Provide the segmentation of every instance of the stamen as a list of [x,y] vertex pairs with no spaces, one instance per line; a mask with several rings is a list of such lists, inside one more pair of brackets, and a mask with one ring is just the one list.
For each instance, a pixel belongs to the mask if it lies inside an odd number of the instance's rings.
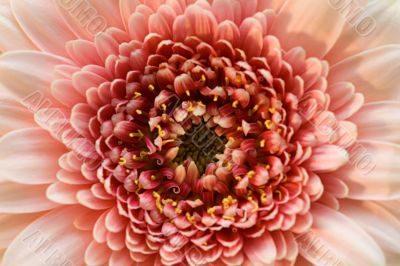
[[233,109],[234,108],[237,108],[238,107],[238,103],[239,103],[236,99],[232,104]]
[[124,166],[127,162],[126,158],[122,157],[120,157],[119,161],[119,165]]
[[154,91],[155,89],[154,85],[150,84],[148,87],[148,88],[150,91]]

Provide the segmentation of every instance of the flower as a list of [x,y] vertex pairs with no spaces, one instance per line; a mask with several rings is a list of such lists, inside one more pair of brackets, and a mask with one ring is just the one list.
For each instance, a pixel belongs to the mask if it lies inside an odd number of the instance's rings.
[[400,251],[399,179],[397,173],[400,160],[398,91],[400,46],[395,17],[400,5],[391,1],[353,1],[344,7],[337,1],[285,0],[130,0],[110,1],[49,1],[3,0],[1,6],[0,71],[1,94],[0,105],[0,179],[0,229],[4,265],[137,265],[302,265],[308,262],[319,265],[392,265],[398,260]]

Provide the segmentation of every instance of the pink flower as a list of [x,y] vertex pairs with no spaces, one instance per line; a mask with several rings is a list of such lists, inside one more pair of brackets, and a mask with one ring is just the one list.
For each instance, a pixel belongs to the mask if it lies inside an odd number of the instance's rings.
[[3,0],[0,4],[0,47],[4,52],[0,58],[0,183],[0,239],[4,265],[305,265],[395,265],[400,256],[399,170],[400,158],[400,125],[399,80],[400,40],[397,21],[399,4],[394,1],[351,1],[350,5],[328,0],[122,0],[118,1],[72,0],[45,1]]

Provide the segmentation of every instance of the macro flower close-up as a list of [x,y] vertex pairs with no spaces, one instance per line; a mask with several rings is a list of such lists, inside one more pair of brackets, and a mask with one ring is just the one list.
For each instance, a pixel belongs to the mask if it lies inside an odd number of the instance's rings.
[[30,0],[0,0],[0,266],[78,266],[82,265],[205,266],[292,266],[320,265],[325,266],[394,266],[400,263],[400,59],[400,2],[392,0]]

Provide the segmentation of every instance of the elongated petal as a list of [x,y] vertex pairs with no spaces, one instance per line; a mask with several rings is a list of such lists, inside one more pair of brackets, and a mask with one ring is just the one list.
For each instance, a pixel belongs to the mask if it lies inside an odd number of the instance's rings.
[[56,209],[41,217],[23,230],[14,240],[8,248],[4,255],[3,261],[3,265],[19,265],[23,266],[34,265],[43,265],[44,260],[50,261],[56,265],[83,265],[83,260],[84,252],[89,242],[91,237],[89,232],[80,231],[73,226],[74,219],[81,213],[85,211],[82,207],[64,207]]
[[365,231],[349,218],[342,214],[325,206],[318,204],[314,204],[312,211],[314,218],[314,223],[310,232],[297,238],[301,255],[314,264],[321,265],[324,258],[329,258],[334,263],[354,266],[359,265],[374,266],[385,265],[385,259],[381,250],[374,240]]
[[350,57],[340,62],[332,67],[328,78],[331,83],[342,81],[352,82],[355,86],[357,91],[363,93],[367,102],[374,101],[399,99],[400,95],[399,89],[400,77],[400,70],[397,66],[400,59],[400,45],[388,45],[365,51]]
[[[24,31],[36,46],[45,51],[60,55],[66,55],[64,44],[69,40],[76,39],[76,37],[69,29],[64,22],[59,14],[55,11],[56,7],[55,5],[56,1],[50,1],[20,0],[11,0],[11,6],[16,19]],[[33,14],[41,14],[39,15],[31,15]]]
[[45,53],[33,51],[18,51],[16,52],[9,52],[0,56],[0,84],[11,94],[18,98],[26,106],[32,110],[35,111],[41,107],[46,107],[57,104],[50,92],[50,83],[55,78],[54,71],[54,67],[60,64],[64,64],[68,62],[66,59]]
[[365,104],[355,115],[350,118],[357,125],[358,129],[359,139],[387,141],[399,143],[400,139],[400,103],[392,101],[385,101],[383,102],[374,102]]
[[347,162],[349,158],[346,150],[338,146],[334,145],[324,145],[313,149],[313,154],[310,159],[306,163],[309,170],[319,172],[328,172],[336,170],[342,166]]
[[35,125],[32,114],[28,110],[13,99],[7,98],[0,98],[0,135],[5,134],[13,130],[21,129],[23,128],[34,127]]
[[400,145],[385,142],[364,140],[356,142],[350,149],[350,163],[338,171],[335,175],[345,181],[349,188],[349,198],[364,200],[372,199],[377,200],[388,200],[400,198],[400,180],[398,176],[400,165]]
[[286,1],[281,9],[271,30],[273,34],[279,38],[284,49],[288,50],[293,47],[300,46],[306,50],[308,56],[314,56],[321,57],[325,55],[335,43],[344,25],[344,18],[335,10],[330,6],[329,1],[321,1],[306,0],[302,1]]

